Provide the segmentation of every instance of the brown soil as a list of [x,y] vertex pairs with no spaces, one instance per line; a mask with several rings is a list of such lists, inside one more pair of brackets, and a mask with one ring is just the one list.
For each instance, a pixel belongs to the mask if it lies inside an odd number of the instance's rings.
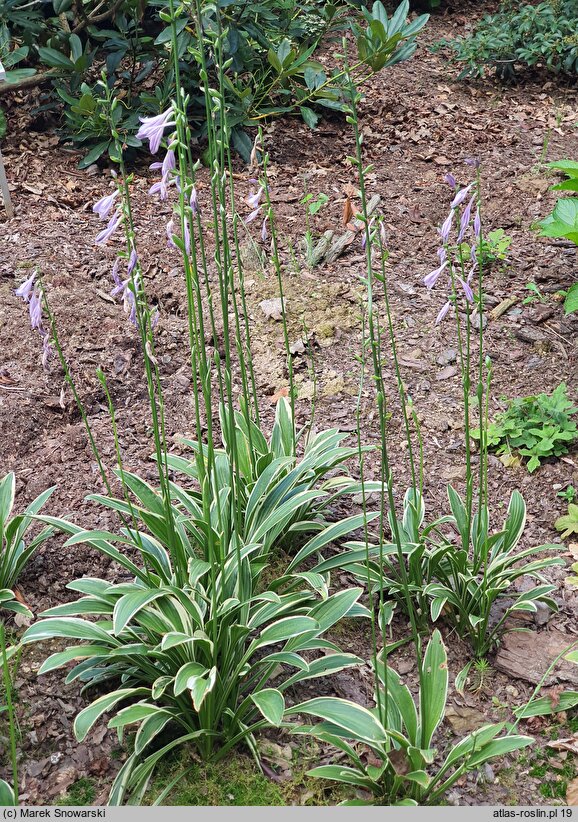
[[[577,316],[566,318],[554,294],[577,280],[576,251],[536,237],[529,227],[550,211],[556,198],[540,163],[546,159],[578,157],[576,93],[546,77],[528,76],[518,87],[501,86],[492,81],[455,83],[455,71],[425,45],[463,29],[465,13],[433,17],[415,59],[379,74],[369,86],[361,111],[366,160],[375,166],[369,177],[370,194],[380,193],[388,231],[392,305],[404,380],[422,421],[427,475],[426,504],[432,514],[444,510],[447,481],[460,485],[465,473],[460,376],[443,359],[455,343],[452,323],[433,324],[444,299],[441,289],[425,290],[421,278],[435,266],[436,227],[445,219],[450,197],[442,176],[451,169],[463,183],[470,178],[464,159],[475,155],[482,160],[485,228],[502,228],[514,239],[506,264],[496,267],[486,282],[491,304],[514,296],[515,307],[487,325],[485,348],[494,363],[491,411],[499,409],[501,398],[552,390],[564,380],[575,399],[578,371]],[[46,512],[68,516],[87,527],[107,528],[113,521],[103,509],[84,501],[85,494],[103,490],[79,415],[55,363],[46,373],[40,363],[41,344],[14,289],[33,266],[42,273],[63,345],[106,464],[114,466],[114,450],[104,396],[94,374],[99,366],[106,372],[115,406],[125,464],[153,482],[152,445],[139,343],[120,306],[108,300],[114,241],[104,252],[93,245],[98,226],[90,205],[110,188],[109,169],[77,170],[77,153],[63,150],[53,133],[30,130],[30,100],[8,100],[8,135],[2,147],[16,209],[15,219],[4,223],[0,238],[1,372],[6,378],[0,384],[1,474],[13,469],[18,477],[17,504],[21,507],[50,485],[58,484]],[[284,243],[285,287],[292,342],[301,338],[303,319],[313,336],[319,385],[315,427],[337,426],[352,431],[359,382],[360,297],[365,258],[356,240],[337,263],[308,271],[287,252],[289,238],[296,249],[304,230],[302,191],[325,192],[331,200],[316,220],[316,230],[341,229],[344,187],[356,180],[347,156],[354,151],[350,129],[338,118],[322,122],[314,133],[295,120],[274,122],[267,130],[273,198]],[[16,681],[22,738],[22,800],[47,804],[83,775],[98,782],[101,802],[121,761],[110,754],[118,745],[113,734],[101,724],[84,745],[73,740],[72,720],[85,701],[76,684],[65,686],[61,672],[38,679],[35,673],[46,649],[26,649]],[[178,267],[178,252],[167,250],[164,227],[171,208],[146,196],[152,177],[144,165],[137,169],[132,189],[147,291],[160,310],[158,341],[170,437],[193,433],[191,385],[188,373],[184,283]],[[534,475],[491,458],[489,489],[497,528],[512,490],[519,487],[529,507],[525,544],[557,541],[553,522],[565,509],[555,490],[578,481],[576,448],[566,458],[544,464]],[[39,551],[20,580],[21,591],[34,613],[71,598],[65,584],[85,574],[115,579],[119,570],[84,545],[63,551],[58,536]],[[246,273],[255,365],[267,423],[273,415],[272,397],[287,384],[281,324],[264,316],[258,302],[278,295],[274,273]],[[496,765],[499,781],[487,784],[465,777],[448,800],[457,804],[545,804],[538,779],[519,769],[514,780],[503,778],[511,759]],[[499,704],[520,705],[530,693],[528,685],[495,673],[489,686],[478,693],[450,697],[453,709],[478,711],[489,720],[504,716]],[[548,575],[559,583],[560,610],[541,631],[553,626],[571,638],[576,634],[577,594],[564,581],[564,568]],[[397,492],[402,494],[408,480],[398,408],[392,398],[391,444]],[[369,700],[368,671],[357,676],[343,674],[328,686],[337,694]],[[295,365],[302,391],[297,410],[301,423],[309,418],[312,388],[305,358],[296,356]],[[379,433],[369,383],[360,396],[365,440],[371,442]],[[468,649],[449,634],[450,670],[454,676],[468,658]],[[528,281],[536,282],[547,301],[523,305]],[[552,720],[528,726],[543,743]],[[357,630],[348,640],[358,653],[367,640]],[[401,651],[396,662],[411,676],[411,660]],[[201,203],[207,195],[207,180],[200,188]],[[248,184],[241,180],[238,194],[245,195]],[[394,378],[387,381],[394,398]]]

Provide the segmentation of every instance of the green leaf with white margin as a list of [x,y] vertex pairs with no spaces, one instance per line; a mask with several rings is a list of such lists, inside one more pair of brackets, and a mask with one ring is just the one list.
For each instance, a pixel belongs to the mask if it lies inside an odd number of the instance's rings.
[[15,493],[15,474],[12,471],[0,480],[0,529],[7,521],[14,503]]
[[537,716],[543,716],[568,710],[578,705],[578,691],[568,690],[558,696],[554,707],[551,697],[546,696],[531,700],[525,705],[519,708],[515,709],[514,713],[517,718],[525,718]]
[[267,645],[285,641],[294,637],[297,637],[304,632],[320,630],[319,623],[315,620],[308,616],[290,616],[277,621],[267,626],[261,633],[260,637],[254,640],[251,646],[251,651]]
[[454,687],[458,693],[463,694],[469,672],[474,661],[470,660],[458,673],[455,678],[455,683]]
[[92,641],[97,643],[104,642],[109,645],[117,646],[119,642],[97,624],[73,617],[65,618],[49,618],[40,620],[27,629],[21,640],[22,645],[41,640],[52,639],[56,637],[71,638]]
[[153,715],[160,713],[167,713],[165,710],[156,705],[144,702],[140,702],[122,709],[108,723],[108,728],[121,728],[127,725],[142,721]]
[[280,726],[282,722],[285,709],[285,701],[281,692],[273,688],[267,688],[251,695],[251,699],[265,719],[272,725],[276,727]]
[[531,744],[535,741],[533,737],[518,735],[507,735],[490,742],[480,750],[473,753],[468,760],[468,770],[471,770],[483,764],[488,760],[502,756],[525,747]]
[[63,666],[74,660],[85,659],[94,656],[104,656],[109,654],[111,649],[110,646],[92,644],[70,647],[61,652],[55,653],[45,659],[38,671],[38,675],[44,674]]
[[305,544],[298,552],[288,567],[286,572],[288,573],[295,569],[301,562],[312,554],[320,550],[328,544],[335,541],[370,522],[381,514],[378,512],[371,512],[366,514],[360,514],[351,516],[332,524],[316,535]]
[[12,786],[8,784],[4,779],[0,779],[0,807],[15,806],[15,795]]
[[113,619],[113,632],[118,636],[134,616],[147,605],[155,600],[167,595],[167,592],[162,589],[146,589],[126,594],[119,599],[114,606]]
[[210,671],[207,677],[201,676],[191,676],[187,682],[187,687],[191,694],[194,708],[198,713],[208,693],[212,691],[216,681],[217,670],[214,666]]
[[336,673],[346,668],[358,665],[363,664],[364,660],[354,654],[344,653],[331,653],[324,656],[320,657],[312,661],[307,668],[298,672],[283,682],[281,687],[285,690],[296,683],[307,679],[320,677]]
[[155,736],[157,736],[174,717],[172,713],[168,711],[162,710],[152,714],[143,721],[139,727],[135,739],[135,754],[140,755]]
[[352,607],[357,601],[363,592],[363,588],[352,588],[350,589],[345,589],[334,594],[327,599],[320,602],[310,610],[309,615],[319,623],[321,631],[326,631],[348,613]]
[[150,690],[146,688],[124,688],[105,695],[98,698],[80,712],[74,720],[74,732],[76,737],[79,742],[83,741],[90,730],[97,720],[105,713],[121,701],[128,698],[150,694]]
[[285,712],[286,716],[302,713],[309,714],[330,722],[345,731],[349,731],[356,737],[372,743],[383,744],[387,739],[387,732],[379,721],[371,711],[353,702],[335,697],[318,697],[293,706]]
[[448,683],[449,678],[448,674],[447,655],[440,632],[435,629],[428,644],[422,663],[422,686],[420,690],[420,705],[419,712],[420,720],[421,742],[420,747],[426,749],[430,747],[433,735],[444,715],[447,697]]
[[174,682],[174,692],[175,696],[180,695],[188,686],[188,682],[191,677],[198,676],[202,676],[208,673],[208,669],[200,663],[196,662],[187,662],[180,668],[175,677]]
[[335,765],[317,766],[307,772],[308,776],[336,781],[367,789],[372,791],[378,787],[372,780],[364,776],[362,772],[351,767]]

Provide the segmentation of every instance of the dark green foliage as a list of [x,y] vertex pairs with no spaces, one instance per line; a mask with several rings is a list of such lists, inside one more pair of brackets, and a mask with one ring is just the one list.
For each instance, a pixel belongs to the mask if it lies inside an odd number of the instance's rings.
[[[423,14],[408,24],[409,2],[404,0],[390,18],[380,1],[364,11],[365,25],[356,23],[357,12],[346,2],[324,3],[314,0],[265,0],[243,3],[221,0],[215,4],[191,4],[178,21],[177,50],[182,81],[190,96],[188,112],[196,138],[203,139],[206,133],[204,96],[199,92],[204,59],[211,87],[219,88],[227,103],[227,125],[234,148],[248,161],[252,142],[243,129],[259,124],[265,118],[285,114],[297,114],[313,129],[324,109],[345,111],[343,68],[329,70],[313,58],[321,40],[351,29],[359,54],[349,56],[353,75],[360,81],[383,68],[409,58],[416,49],[415,37],[428,20]],[[101,114],[99,103],[102,94],[97,85],[88,85],[87,69],[103,62],[108,84],[117,88],[123,104],[116,108],[117,126],[128,149],[141,145],[134,136],[140,115],[155,114],[165,108],[175,91],[170,29],[162,24],[162,0],[127,0],[112,18],[88,26],[76,17],[76,6],[67,0],[54,0],[45,16],[34,12],[23,16],[11,0],[0,0],[0,57],[9,70],[9,82],[17,82],[37,72],[51,71],[59,99],[65,103],[63,137],[90,149],[82,164],[86,166],[112,150],[109,125]],[[84,15],[96,14],[96,1],[83,3]],[[202,28],[205,54],[201,56],[198,46],[198,28]],[[143,88],[143,82],[153,74],[157,83],[151,90]],[[62,12],[72,32],[63,32]],[[12,68],[24,60],[27,68]]]
[[[569,418],[578,410],[568,398],[565,384],[561,383],[551,395],[542,394],[511,400],[506,411],[498,415],[493,423],[488,426],[487,438],[488,446],[500,454],[516,451],[521,455],[528,458],[527,468],[531,473],[540,465],[541,460],[551,456],[560,456],[567,453],[569,447],[578,437],[576,423]],[[471,433],[474,437],[479,438],[479,429]]]
[[441,40],[437,47],[449,46],[453,53],[453,61],[466,64],[459,77],[483,76],[488,68],[495,69],[497,76],[503,79],[510,79],[514,76],[516,66],[540,67],[552,72],[574,75],[578,73],[578,36],[576,24],[576,0],[547,0],[537,5],[518,5],[505,2],[496,14],[485,16],[477,25],[471,35],[451,40]]

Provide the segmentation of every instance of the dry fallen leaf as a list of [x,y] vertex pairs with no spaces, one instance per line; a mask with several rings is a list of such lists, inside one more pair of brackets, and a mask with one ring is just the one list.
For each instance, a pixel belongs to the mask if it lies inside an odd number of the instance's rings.
[[283,397],[289,397],[289,387],[283,387],[270,397],[271,404],[275,404]]
[[568,783],[566,794],[566,801],[567,805],[572,806],[578,805],[578,778],[576,778]]
[[568,751],[578,755],[578,734],[576,734],[571,737],[554,741],[548,743],[548,747],[557,750]]

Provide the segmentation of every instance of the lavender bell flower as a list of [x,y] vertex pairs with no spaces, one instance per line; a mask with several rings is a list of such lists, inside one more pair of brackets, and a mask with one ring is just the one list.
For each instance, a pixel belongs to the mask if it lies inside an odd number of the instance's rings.
[[474,300],[474,295],[471,287],[468,282],[463,280],[462,278],[458,277],[458,280],[464,292],[467,301],[473,304]]
[[453,174],[449,173],[445,175],[444,179],[447,184],[453,189],[455,190],[457,187],[457,181]]
[[120,262],[120,257],[115,260],[111,274],[113,281],[117,287],[121,285],[122,282],[120,278],[118,273]]
[[170,177],[176,166],[175,152],[169,149],[166,153],[165,157],[162,163],[155,163],[151,164],[150,168],[158,168],[162,169],[162,173],[161,180],[153,184],[153,185],[149,190],[149,196],[160,192],[160,199],[165,201],[168,197],[168,186],[173,182]]
[[261,211],[262,207],[258,206],[245,220],[245,224],[248,224],[254,221],[259,215]]
[[474,231],[475,237],[479,239],[481,232],[481,221],[480,212],[478,206],[474,220]]
[[267,242],[266,241],[268,237],[267,226],[267,221],[268,217],[265,217],[262,224],[261,231],[261,238],[263,242]]
[[468,203],[462,214],[460,224],[460,228],[459,233],[457,239],[457,243],[460,244],[464,238],[470,223],[472,210],[476,197],[475,193]]
[[465,163],[471,167],[475,168],[476,169],[480,167],[481,163],[481,162],[479,158],[472,157],[474,158],[468,158],[464,160]]
[[116,190],[109,195],[103,197],[94,204],[92,210],[95,213],[102,219],[106,219],[106,218],[113,207],[116,198],[118,194],[118,190]]
[[451,301],[447,301],[443,306],[436,318],[435,323],[437,326],[443,320],[449,311],[451,307]]
[[100,245],[106,243],[112,235],[120,223],[122,218],[122,213],[119,208],[112,217],[104,230],[97,235],[95,242]]
[[172,218],[171,218],[166,225],[167,245],[171,247],[176,248],[177,247],[173,239],[174,229],[174,222]]
[[198,197],[197,192],[194,185],[190,195],[190,205],[193,215],[197,214],[199,209],[198,202]]
[[39,292],[35,289],[30,297],[29,304],[29,311],[31,328],[34,329],[43,330],[42,325],[42,304]]
[[439,267],[424,277],[423,281],[428,289],[432,289],[436,283],[439,277],[450,262],[446,259]]
[[166,111],[156,116],[147,118],[140,118],[141,125],[136,135],[138,139],[149,141],[149,146],[151,154],[156,154],[159,148],[166,127],[175,125],[175,121],[170,119],[173,114],[172,105]]
[[461,205],[467,197],[474,183],[470,183],[469,185],[459,191],[454,198],[452,202],[450,208],[454,209]]
[[440,264],[442,264],[446,261],[447,257],[447,252],[445,246],[441,246],[436,252],[440,262]]
[[127,271],[127,275],[130,277],[137,263],[138,259],[136,251],[134,248],[132,248],[129,259]]
[[188,220],[185,219],[184,224],[184,242],[186,253],[189,254],[191,253],[191,242],[190,231],[188,223]]
[[451,230],[454,217],[454,210],[452,209],[440,229],[438,230],[442,241],[445,245],[448,241]]
[[35,271],[31,276],[20,285],[18,289],[15,290],[15,295],[22,298],[25,302],[29,302],[34,286],[34,282],[37,272]]
[[256,209],[259,205],[264,189],[262,185],[256,193],[252,193],[248,196],[246,201],[248,205],[249,205],[251,209]]

